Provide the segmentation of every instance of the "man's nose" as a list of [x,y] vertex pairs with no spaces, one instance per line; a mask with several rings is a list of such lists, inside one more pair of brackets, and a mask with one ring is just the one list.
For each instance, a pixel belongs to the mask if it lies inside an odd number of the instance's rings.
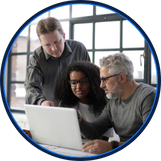
[[105,86],[104,82],[103,84],[103,79],[102,81],[101,79],[100,88],[104,88]]
[[53,51],[57,50],[57,48],[55,44],[53,44],[52,43],[51,48]]

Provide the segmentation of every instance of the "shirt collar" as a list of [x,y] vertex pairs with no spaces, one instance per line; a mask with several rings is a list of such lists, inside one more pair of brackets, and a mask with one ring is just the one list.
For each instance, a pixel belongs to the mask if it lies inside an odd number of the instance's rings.
[[70,47],[66,41],[65,42],[65,48],[63,53],[72,53],[72,51]]
[[[65,47],[63,52],[62,55],[71,54],[72,54],[72,51],[70,47],[66,41],[65,43]],[[46,60],[48,60],[50,58],[55,58],[50,55],[43,49],[43,51],[45,55]],[[56,57],[55,59],[57,59]]]
[[51,56],[43,49],[44,54],[47,61],[50,57],[53,57]]

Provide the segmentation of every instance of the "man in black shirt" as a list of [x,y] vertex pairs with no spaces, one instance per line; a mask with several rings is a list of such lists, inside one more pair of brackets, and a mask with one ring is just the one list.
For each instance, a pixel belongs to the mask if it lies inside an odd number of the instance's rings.
[[54,104],[54,94],[55,88],[57,81],[60,76],[63,69],[69,65],[73,62],[82,60],[86,61],[90,61],[90,59],[87,51],[85,47],[82,43],[72,40],[65,40],[65,34],[60,23],[57,19],[50,17],[46,19],[44,19],[39,21],[36,29],[37,33],[38,36],[40,40],[41,46],[34,51],[34,53],[30,59],[29,66],[28,64],[25,83],[26,95],[26,103],[47,106],[53,106]]

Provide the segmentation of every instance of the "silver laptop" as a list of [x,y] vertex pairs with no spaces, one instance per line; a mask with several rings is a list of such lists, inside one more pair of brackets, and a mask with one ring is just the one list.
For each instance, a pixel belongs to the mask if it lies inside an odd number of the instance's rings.
[[29,124],[31,134],[34,141],[40,144],[45,144],[52,145],[60,147],[69,148],[71,149],[82,150],[82,142],[78,119],[76,110],[72,108],[58,107],[39,106],[37,105],[29,105],[25,104],[24,106],[27,117]]

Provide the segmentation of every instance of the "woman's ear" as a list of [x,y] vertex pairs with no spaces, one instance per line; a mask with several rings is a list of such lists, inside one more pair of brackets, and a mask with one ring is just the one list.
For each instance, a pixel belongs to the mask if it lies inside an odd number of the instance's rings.
[[88,86],[91,92],[92,88],[90,84],[89,82]]

